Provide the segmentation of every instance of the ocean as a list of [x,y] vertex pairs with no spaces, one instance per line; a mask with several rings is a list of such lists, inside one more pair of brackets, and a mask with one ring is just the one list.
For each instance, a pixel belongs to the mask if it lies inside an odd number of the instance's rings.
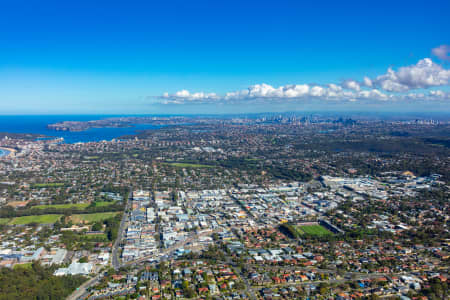
[[24,133],[41,134],[50,137],[62,137],[66,143],[89,142],[107,140],[108,141],[121,136],[135,134],[138,130],[153,129],[157,129],[164,126],[142,124],[138,124],[133,127],[127,128],[93,128],[85,131],[79,132],[56,131],[48,129],[46,125],[64,121],[85,121],[102,119],[119,116],[115,115],[57,115],[43,116],[31,115],[29,116],[0,116],[0,132],[5,133]]
[[0,157],[4,156],[9,154],[10,152],[6,150],[0,149]]

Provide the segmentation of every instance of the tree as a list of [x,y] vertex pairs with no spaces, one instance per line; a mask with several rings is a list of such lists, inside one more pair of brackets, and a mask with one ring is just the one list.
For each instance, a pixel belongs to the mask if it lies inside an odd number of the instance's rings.
[[189,282],[185,280],[184,282],[183,280],[182,286],[185,297],[189,298],[193,298],[195,295],[195,293],[193,289],[189,286]]
[[101,223],[97,222],[92,226],[92,230],[95,231],[101,231],[102,229],[103,228]]
[[77,287],[87,279],[82,276],[53,276],[52,274],[54,270],[42,267],[39,263],[33,263],[30,268],[18,268],[14,269],[4,268],[0,268],[0,300],[7,299],[64,299]]

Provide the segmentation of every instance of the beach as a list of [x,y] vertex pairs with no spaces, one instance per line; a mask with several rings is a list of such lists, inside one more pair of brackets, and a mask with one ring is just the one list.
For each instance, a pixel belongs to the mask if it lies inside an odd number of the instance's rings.
[[3,147],[0,147],[0,157],[5,157],[13,154],[17,151],[15,149]]

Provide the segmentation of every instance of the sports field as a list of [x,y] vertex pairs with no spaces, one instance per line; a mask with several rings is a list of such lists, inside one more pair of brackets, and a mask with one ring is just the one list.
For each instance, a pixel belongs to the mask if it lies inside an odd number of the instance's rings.
[[166,165],[170,165],[175,167],[186,168],[211,168],[214,166],[208,165],[199,164],[183,163],[165,163]]
[[[90,203],[69,203],[65,204],[59,204],[39,205],[33,206],[32,209],[48,209],[52,208],[59,209],[70,209],[72,208],[81,210],[86,208],[90,206]],[[115,203],[116,202],[102,201],[97,201],[99,202],[94,202],[95,207],[102,207],[111,205]]]
[[29,263],[16,264],[12,267],[15,269],[22,269],[27,270],[32,268],[32,264],[31,262]]
[[11,219],[9,218],[0,218],[0,225],[4,225],[8,223],[8,221],[9,223]]
[[118,214],[120,212],[103,212],[103,213],[83,214],[77,214],[73,215],[70,217],[72,222],[75,223],[87,222],[89,223],[101,221],[111,218]]
[[46,215],[28,216],[17,217],[13,218],[9,223],[8,221],[8,225],[23,225],[32,223],[45,224],[50,224],[54,223],[59,220],[62,216],[63,215],[55,214],[50,214]]
[[102,207],[111,205],[115,204],[115,201],[110,202],[108,201],[96,201],[98,202],[94,202],[95,207]]
[[109,241],[108,240],[108,238],[106,234],[98,234],[96,235],[83,235],[82,240],[87,241],[105,242]]
[[332,233],[321,225],[299,225],[301,226],[296,226],[296,228],[300,235],[304,234],[322,236],[327,235],[331,235]]
[[32,187],[39,188],[55,187],[59,187],[64,186],[64,183],[38,183],[40,184],[36,184],[32,185]]
[[72,208],[83,209],[89,206],[89,203],[69,203],[67,204],[57,204],[41,205],[33,206],[32,209],[47,209],[51,208],[60,209],[67,209]]

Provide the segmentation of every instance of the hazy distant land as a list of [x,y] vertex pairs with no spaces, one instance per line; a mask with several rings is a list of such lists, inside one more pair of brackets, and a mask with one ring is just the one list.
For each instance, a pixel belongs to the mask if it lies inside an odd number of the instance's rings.
[[46,128],[57,131],[66,131],[75,132],[84,131],[88,130],[92,128],[128,128],[133,127],[137,124],[160,125],[172,125],[179,124],[184,122],[186,118],[182,117],[116,117],[112,118],[109,118],[97,120],[83,121],[66,121],[50,124]]

